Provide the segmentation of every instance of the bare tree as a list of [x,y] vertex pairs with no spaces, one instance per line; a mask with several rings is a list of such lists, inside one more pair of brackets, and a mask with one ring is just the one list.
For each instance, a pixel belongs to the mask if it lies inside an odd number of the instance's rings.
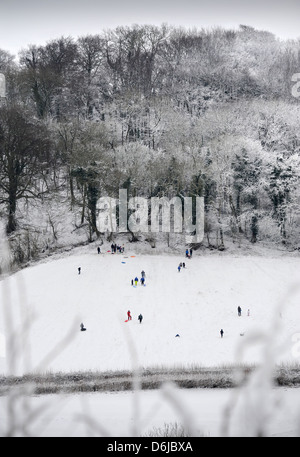
[[19,106],[4,106],[0,108],[0,190],[1,192],[0,203],[5,203],[8,208],[8,217],[7,232],[10,233],[14,231],[17,225],[15,218],[18,199],[26,198],[38,197],[40,194],[38,177],[42,168],[42,164],[48,164],[50,151],[50,142],[45,125],[40,122],[32,120],[26,111]]

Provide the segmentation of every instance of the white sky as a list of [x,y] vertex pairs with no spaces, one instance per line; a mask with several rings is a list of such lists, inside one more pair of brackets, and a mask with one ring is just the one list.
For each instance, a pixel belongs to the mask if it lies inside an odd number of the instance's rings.
[[189,28],[209,28],[215,26],[222,26],[226,28],[237,28],[241,24],[248,25],[274,33],[278,38],[287,39],[294,39],[300,37],[300,0],[172,0],[117,0],[0,0],[0,48],[15,54],[30,44],[44,45],[47,41],[64,36],[72,36],[76,39],[79,36],[99,33],[104,30],[114,28],[120,25],[145,24],[161,25],[162,23]]

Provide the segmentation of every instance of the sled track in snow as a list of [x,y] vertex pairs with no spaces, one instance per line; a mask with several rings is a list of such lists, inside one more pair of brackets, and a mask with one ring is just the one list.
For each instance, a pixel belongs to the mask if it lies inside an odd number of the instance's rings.
[[[65,393],[102,392],[109,392],[132,391],[136,388],[144,390],[159,389],[165,382],[171,382],[180,388],[232,388],[242,384],[255,369],[255,367],[243,367],[235,368],[232,367],[228,368],[218,368],[182,370],[142,370],[137,377],[132,372],[110,372],[50,373],[41,375],[31,374],[20,377],[11,376],[5,377],[0,377],[0,396],[7,395],[12,389],[26,387],[26,392],[33,395]],[[274,376],[274,386],[287,386],[300,387],[300,367],[291,368],[279,368]]]

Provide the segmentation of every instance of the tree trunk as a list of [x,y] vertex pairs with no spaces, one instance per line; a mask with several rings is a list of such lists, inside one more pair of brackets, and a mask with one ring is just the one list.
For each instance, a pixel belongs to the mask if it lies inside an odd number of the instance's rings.
[[235,220],[238,231],[239,234],[243,233],[243,228],[242,230],[240,219],[240,198],[238,195],[237,200],[237,207],[234,206],[233,200],[231,194],[229,197],[229,203],[231,208],[232,214]]
[[16,199],[17,201],[16,195],[16,191],[15,186],[10,186],[8,203],[9,207],[8,221],[7,228],[7,234],[9,234],[15,231],[16,229],[16,220],[15,216],[16,210]]
[[84,222],[85,214],[86,196],[86,184],[84,184],[83,187],[83,201],[82,205],[81,222],[81,226]]
[[90,211],[90,221],[92,232],[92,233],[96,232],[98,234],[99,233],[97,229],[97,204],[99,189],[98,191],[98,186],[93,184],[88,184],[88,188],[87,192],[88,198],[88,207]]
[[224,244],[223,232],[221,218],[221,207],[219,207],[218,221],[219,225],[220,243],[219,245],[219,241],[217,244],[218,246],[218,250],[224,251],[223,250],[225,249]]
[[71,169],[69,169],[69,183],[71,198],[71,210],[72,210],[75,203],[74,188],[73,182],[73,178],[71,174]]
[[252,243],[256,243],[257,242],[258,226],[258,219],[256,215],[253,215],[251,219],[251,241]]

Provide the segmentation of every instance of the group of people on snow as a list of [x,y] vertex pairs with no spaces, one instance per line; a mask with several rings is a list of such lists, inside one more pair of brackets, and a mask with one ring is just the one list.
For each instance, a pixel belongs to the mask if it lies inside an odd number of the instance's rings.
[[[124,252],[124,246],[120,246],[113,243],[111,246],[111,253],[121,252],[120,253]],[[144,270],[141,270],[141,276],[140,281],[141,285],[145,285],[145,281],[146,275]],[[191,259],[193,251],[192,248],[185,250],[186,259],[187,258]],[[131,285],[137,286],[139,280],[137,276],[131,280]],[[178,266],[178,272],[179,272],[186,267],[185,262],[181,262]],[[131,312],[128,309],[127,316],[127,321],[132,320]],[[237,307],[238,316],[240,317],[242,314],[242,310],[240,306]],[[80,326],[80,331],[87,331],[82,322]],[[142,314],[139,314],[138,319],[141,324],[143,319]],[[222,339],[224,335],[224,330],[221,328],[220,333]],[[99,246],[97,249],[98,254],[102,253]],[[81,274],[81,267],[78,267],[78,274]],[[248,308],[247,315],[250,316],[250,311]],[[179,334],[175,335],[179,337]]]
[[[237,311],[239,318],[242,314],[242,310],[241,306],[239,306],[237,307]],[[220,331],[221,339],[222,337],[223,339],[224,331],[222,328]],[[250,316],[250,309],[248,309],[247,312],[247,316]],[[239,334],[242,336],[245,334],[243,333]]]
[[193,250],[191,247],[190,249],[186,249],[186,250],[185,254],[187,258],[191,258],[192,256]]
[[185,268],[185,262],[180,262],[180,264],[178,266],[178,272],[180,272],[182,268]]
[[[186,249],[185,253],[185,257],[189,259],[193,258],[192,257],[193,250],[191,247],[190,249]],[[185,262],[180,262],[180,263],[177,268],[178,270],[179,273],[183,267],[184,269],[185,267]]]
[[[141,285],[145,285],[145,281],[146,275],[144,269],[141,273],[141,276],[140,281]],[[135,279],[132,279],[131,282],[132,287],[134,284],[136,287],[139,281],[138,277],[136,275]]]
[[111,250],[112,254],[115,253],[119,252],[120,253],[124,253],[124,245],[122,246],[120,246],[114,243],[112,243],[111,246]]
[[[127,321],[132,320],[132,318],[130,310],[128,310],[127,313]],[[140,323],[142,322],[143,318],[142,314],[139,314],[138,319]]]
[[[146,274],[144,270],[141,271],[141,276],[140,281],[141,285],[145,285],[145,282]],[[135,279],[132,279],[131,282],[132,287],[134,284],[136,287],[139,281],[138,277],[136,275]],[[132,317],[130,311],[128,311],[127,314],[127,321],[132,320]],[[138,319],[140,323],[142,322],[143,318],[142,314],[139,314]]]

